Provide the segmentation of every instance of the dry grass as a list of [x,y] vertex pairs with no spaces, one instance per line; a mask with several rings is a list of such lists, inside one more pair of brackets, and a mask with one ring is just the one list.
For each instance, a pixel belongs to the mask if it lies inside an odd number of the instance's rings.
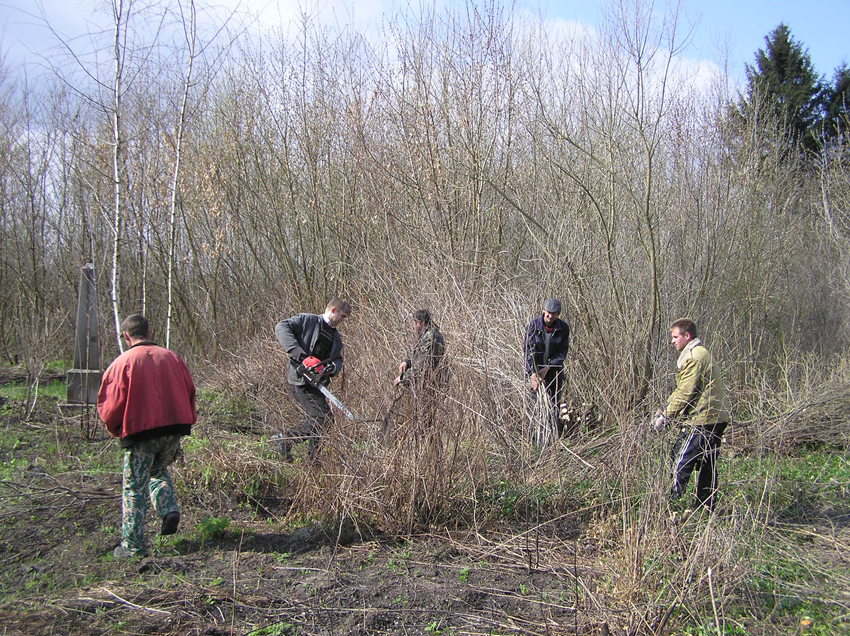
[[[804,593],[816,593],[818,613],[847,614],[847,599],[835,598],[835,565],[848,510],[846,486],[829,512],[822,499],[812,504],[811,532],[825,545],[826,563],[801,556],[794,544],[800,537],[776,523],[782,485],[764,461],[820,443],[846,449],[850,387],[847,369],[827,370],[805,360],[787,370],[782,383],[764,381],[749,391],[733,386],[737,412],[753,414],[729,429],[722,456],[729,458],[720,514],[694,513],[682,522],[685,504],[673,507],[666,501],[668,440],[650,433],[644,416],[620,402],[616,393],[587,387],[613,387],[617,382],[601,367],[593,381],[571,382],[569,398],[579,404],[597,404],[600,422],[535,448],[521,371],[520,346],[523,302],[499,298],[510,319],[492,323],[473,320],[475,303],[451,301],[451,310],[435,316],[448,342],[449,382],[435,402],[392,387],[395,365],[411,339],[402,328],[375,329],[394,315],[387,304],[359,309],[343,327],[346,370],[330,387],[359,419],[352,423],[339,415],[324,439],[317,463],[284,463],[263,440],[300,416],[284,387],[284,357],[271,338],[255,343],[204,380],[244,412],[202,432],[205,444],[184,468],[189,491],[207,504],[219,498],[221,511],[233,504],[233,493],[268,509],[282,528],[314,519],[401,538],[437,533],[457,538],[475,559],[496,552],[526,569],[547,571],[578,587],[584,611],[593,614],[593,624],[606,624],[613,634],[670,634],[674,626],[720,624],[720,634],[749,629],[759,621],[783,622],[805,608]],[[770,570],[778,555],[799,570],[806,583],[797,589],[787,575]],[[732,469],[745,464],[755,477],[743,483],[732,481]],[[793,609],[772,611],[767,606],[786,603]]]
[[[757,454],[738,447],[723,451],[721,510],[715,515],[696,512],[683,521],[684,506],[672,508],[665,498],[667,440],[649,433],[642,418],[607,413],[600,428],[578,431],[538,452],[530,442],[518,386],[497,375],[490,379],[455,356],[449,388],[436,404],[423,409],[409,393],[400,395],[388,417],[384,416],[395,395],[389,385],[391,369],[381,379],[377,362],[358,359],[354,354],[345,380],[334,387],[356,413],[366,415],[367,392],[386,388],[387,401],[353,424],[340,417],[324,441],[317,464],[301,461],[286,464],[263,439],[276,428],[272,418],[298,415],[278,382],[263,379],[264,362],[245,359],[224,392],[202,391],[200,424],[173,471],[181,501],[192,516],[239,517],[243,532],[258,523],[248,521],[251,510],[282,534],[311,520],[323,522],[332,541],[359,529],[361,535],[446,543],[454,556],[456,583],[465,567],[488,572],[493,582],[463,592],[495,604],[488,616],[507,633],[574,633],[598,633],[604,624],[611,634],[716,633],[715,620],[723,633],[785,633],[802,615],[837,634],[850,604],[840,591],[850,587],[846,564],[850,483],[846,454],[815,452],[786,461],[785,453],[801,446],[784,445],[780,454],[765,444]],[[27,471],[3,482],[3,523],[30,518],[33,505],[90,523],[89,507],[100,506],[117,516],[115,493],[106,501],[90,499],[101,490],[69,488],[74,481],[86,481],[81,467],[67,468],[55,479],[44,473]],[[106,459],[108,441],[70,444],[75,425],[63,420],[49,462],[68,465],[71,452]],[[453,613],[453,624],[474,633],[479,610]],[[352,373],[360,365],[374,364],[373,385]],[[256,555],[239,562],[243,569],[265,567]],[[199,616],[209,592],[198,592]],[[804,392],[795,393],[799,404],[812,402]],[[822,467],[802,472],[802,467],[829,460]],[[321,621],[322,605],[315,605],[313,619]],[[321,599],[307,600],[300,607],[306,611]],[[18,550],[8,555],[18,560],[30,552]],[[379,626],[374,633],[392,633],[391,627]],[[763,407],[782,413],[781,403]],[[517,622],[516,608],[523,608],[523,621]],[[87,537],[97,530],[81,524]],[[265,357],[274,351],[258,347]],[[334,556],[324,556],[326,569]]]

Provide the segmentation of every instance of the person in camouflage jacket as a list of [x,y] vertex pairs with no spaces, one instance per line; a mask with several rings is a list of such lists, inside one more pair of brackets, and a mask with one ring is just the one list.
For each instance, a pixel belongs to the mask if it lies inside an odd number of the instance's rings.
[[436,324],[432,323],[430,314],[427,309],[420,309],[415,312],[413,319],[413,328],[417,336],[417,340],[409,356],[400,363],[398,369],[398,375],[394,381],[394,385],[416,383],[421,384],[438,382],[442,370],[441,365],[445,352],[445,341]]

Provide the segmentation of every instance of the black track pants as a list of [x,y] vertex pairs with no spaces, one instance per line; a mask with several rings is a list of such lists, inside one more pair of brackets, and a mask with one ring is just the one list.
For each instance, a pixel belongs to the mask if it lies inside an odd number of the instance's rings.
[[698,468],[696,497],[700,504],[713,508],[717,486],[716,461],[722,437],[728,422],[724,422],[701,426],[686,426],[682,428],[670,453],[673,463],[673,483],[671,489],[671,499],[677,499],[683,495],[692,472]]

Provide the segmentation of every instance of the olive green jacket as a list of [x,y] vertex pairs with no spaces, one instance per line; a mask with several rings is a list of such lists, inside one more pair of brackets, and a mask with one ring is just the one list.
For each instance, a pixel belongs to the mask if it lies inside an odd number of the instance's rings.
[[730,421],[730,407],[726,393],[725,386],[718,367],[710,353],[697,337],[689,343],[680,354],[677,363],[678,371],[675,377],[676,387],[670,396],[664,409],[664,415],[669,419],[677,418],[691,425],[705,425]]
[[415,378],[417,381],[436,380],[441,380],[441,362],[445,353],[445,341],[436,324],[431,324],[418,338],[409,357],[403,361],[407,364],[407,368],[401,377],[403,381],[409,382]]

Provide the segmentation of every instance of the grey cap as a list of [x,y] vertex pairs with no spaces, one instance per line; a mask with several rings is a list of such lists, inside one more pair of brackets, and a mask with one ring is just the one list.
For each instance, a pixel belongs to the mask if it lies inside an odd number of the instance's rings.
[[561,303],[558,299],[550,298],[545,303],[543,308],[546,312],[553,313],[560,313],[562,309]]

